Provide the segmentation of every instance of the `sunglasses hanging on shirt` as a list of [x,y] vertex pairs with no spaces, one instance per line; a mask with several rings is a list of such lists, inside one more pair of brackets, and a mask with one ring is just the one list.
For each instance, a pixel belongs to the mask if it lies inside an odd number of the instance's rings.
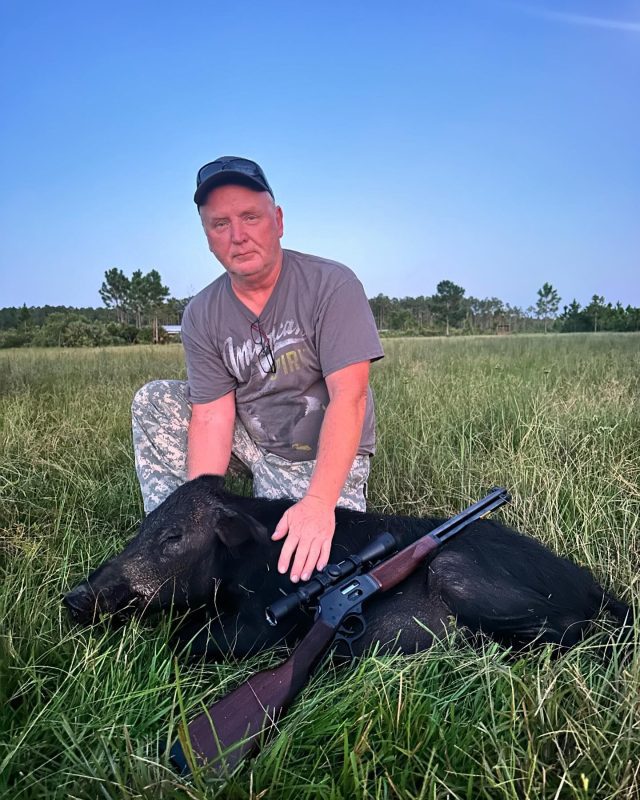
[[251,324],[251,332],[254,344],[259,345],[260,349],[258,353],[258,362],[264,374],[276,374],[276,363],[268,336],[262,327],[258,318]]

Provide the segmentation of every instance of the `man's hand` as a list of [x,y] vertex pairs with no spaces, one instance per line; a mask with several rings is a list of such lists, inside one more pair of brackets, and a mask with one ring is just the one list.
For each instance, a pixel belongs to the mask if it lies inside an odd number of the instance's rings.
[[314,568],[322,569],[328,563],[332,539],[335,531],[335,509],[313,495],[307,495],[287,510],[279,522],[271,539],[277,541],[286,537],[278,563],[278,571],[283,574],[288,570],[292,555],[295,552],[290,578],[295,584],[301,578],[306,581],[310,578]]

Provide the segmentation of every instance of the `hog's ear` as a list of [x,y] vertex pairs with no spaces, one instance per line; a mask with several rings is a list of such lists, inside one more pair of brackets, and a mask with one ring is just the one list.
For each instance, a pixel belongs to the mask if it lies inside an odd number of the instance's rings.
[[194,479],[194,481],[204,485],[212,492],[217,492],[224,489],[224,476],[209,474],[204,474]]
[[225,506],[217,523],[217,536],[229,548],[235,548],[249,541],[254,541],[262,543],[269,541],[268,529],[252,516],[240,509]]

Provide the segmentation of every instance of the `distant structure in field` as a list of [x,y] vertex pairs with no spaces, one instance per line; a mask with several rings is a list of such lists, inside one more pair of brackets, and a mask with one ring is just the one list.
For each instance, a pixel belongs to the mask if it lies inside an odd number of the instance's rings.
[[168,336],[179,336],[181,332],[181,325],[163,325],[162,327]]

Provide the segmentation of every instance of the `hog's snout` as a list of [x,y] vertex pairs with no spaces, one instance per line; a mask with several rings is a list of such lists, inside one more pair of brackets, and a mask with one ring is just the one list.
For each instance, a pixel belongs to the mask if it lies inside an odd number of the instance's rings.
[[81,584],[65,594],[62,599],[71,616],[76,622],[85,623],[92,621],[96,610],[96,599],[94,594],[88,584]]
[[131,591],[123,591],[123,587],[110,587],[96,593],[89,583],[85,581],[64,595],[62,600],[74,622],[86,625],[97,623],[102,615],[111,615],[113,622],[124,622],[129,619],[136,609],[138,597],[132,596]]

